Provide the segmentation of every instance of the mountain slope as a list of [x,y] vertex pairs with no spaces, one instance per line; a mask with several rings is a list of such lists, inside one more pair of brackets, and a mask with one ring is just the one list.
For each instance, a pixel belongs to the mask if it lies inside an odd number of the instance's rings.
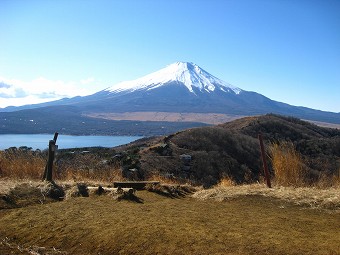
[[136,80],[124,82],[115,85],[105,90],[111,92],[115,93],[123,91],[127,91],[132,92],[138,90],[150,90],[158,88],[166,84],[174,82],[183,83],[190,92],[195,94],[195,90],[205,91],[210,92],[215,91],[215,89],[219,89],[223,91],[228,92],[232,91],[237,94],[242,90],[229,84],[215,77],[199,67],[193,63],[181,62],[177,62],[158,71],[145,76]]
[[255,92],[246,91],[231,85],[217,78],[193,63],[177,62],[166,67],[158,71],[135,80],[119,83],[95,94],[69,103],[79,105],[85,112],[134,112],[138,111],[151,112],[157,112],[212,113],[220,113],[246,116],[273,113],[296,116],[300,118],[335,123],[340,123],[340,113],[325,112],[303,107],[298,107],[275,101]]
[[[304,119],[332,123],[340,123],[340,113],[325,112],[304,107],[298,107],[275,101],[255,92],[246,91],[231,85],[217,78],[193,63],[181,62],[180,61],[151,74],[145,76],[136,80],[119,83],[113,86],[89,96],[70,98],[42,104],[3,109],[4,112],[12,112],[11,116],[24,114],[15,112],[25,109],[25,118],[29,119],[39,111],[45,112],[47,107],[52,115],[44,115],[48,118],[52,118],[53,112],[65,106],[72,107],[73,111],[77,112],[78,117],[96,118],[97,121],[102,116],[108,116],[108,113],[124,113],[147,112],[151,115],[158,112],[173,113],[188,113],[186,116],[195,116],[190,113],[210,114],[211,117],[214,114],[223,114],[237,117],[259,115],[269,113],[274,113],[284,115],[293,116]],[[8,128],[8,123],[4,123],[6,118],[4,114],[0,112],[0,122]],[[167,119],[165,114],[164,121],[172,121]],[[63,120],[68,120],[65,114]],[[0,127],[0,132],[4,132],[1,126]],[[65,110],[60,113],[67,113]],[[17,120],[16,125],[20,125]],[[184,122],[189,120],[182,119]]]
[[[299,119],[270,114],[262,116],[242,118],[231,122],[216,126],[196,128],[182,131],[172,135],[147,141],[137,141],[125,147],[124,150],[131,150],[137,147],[141,148],[138,153],[139,163],[139,170],[142,176],[149,176],[155,174],[188,178],[192,181],[207,186],[214,185],[222,178],[227,176],[239,183],[259,181],[262,170],[258,134],[262,132],[268,153],[271,144],[286,141],[291,141],[302,156],[308,170],[308,175],[311,179],[318,178],[321,173],[332,176],[337,174],[340,166],[340,130],[335,129],[323,128]],[[187,165],[183,159],[183,155],[190,155],[191,160]],[[268,163],[271,168],[270,159]]]

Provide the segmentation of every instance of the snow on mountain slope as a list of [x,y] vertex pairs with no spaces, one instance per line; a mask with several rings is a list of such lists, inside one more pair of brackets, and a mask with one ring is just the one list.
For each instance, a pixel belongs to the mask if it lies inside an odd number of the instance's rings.
[[[182,62],[177,62],[165,68],[136,80],[119,83],[111,87],[88,96],[65,99],[41,104],[16,107],[0,110],[6,112],[18,112],[13,115],[13,119],[22,119],[22,114],[26,114],[28,120],[34,119],[39,115],[47,116],[48,114],[60,116],[69,116],[73,116],[81,118],[85,116],[109,116],[113,113],[133,114],[138,113],[150,113],[153,117],[148,120],[155,120],[159,117],[165,121],[173,121],[168,113],[181,114],[195,115],[196,120],[200,121],[197,114],[209,114],[213,116],[221,114],[251,116],[269,113],[274,113],[311,120],[333,123],[340,123],[340,113],[324,112],[303,107],[298,107],[275,101],[255,92],[242,90],[219,79],[192,63]],[[160,111],[166,114],[159,116]],[[2,119],[9,119],[5,115]],[[56,126],[50,126],[54,130]],[[0,115],[0,126],[2,125]],[[7,126],[7,121],[3,127]]]
[[138,90],[151,90],[162,86],[171,82],[179,82],[185,85],[190,92],[195,93],[193,88],[197,88],[201,91],[211,92],[218,88],[225,92],[233,92],[238,95],[242,90],[223,81],[210,74],[195,64],[186,62],[177,62],[160,70],[150,74],[138,79],[130,81],[124,81],[104,90],[106,91],[114,93],[125,91],[132,92]]

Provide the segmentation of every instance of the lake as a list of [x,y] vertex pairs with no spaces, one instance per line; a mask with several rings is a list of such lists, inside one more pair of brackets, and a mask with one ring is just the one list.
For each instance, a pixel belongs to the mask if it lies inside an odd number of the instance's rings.
[[[65,135],[59,134],[57,141],[58,148],[61,149],[73,148],[92,147],[100,146],[101,147],[113,147],[129,143],[143,137],[139,136],[77,136]],[[12,147],[18,147],[23,146],[32,147],[32,149],[39,149],[41,150],[48,149],[49,140],[53,140],[54,134],[5,134],[0,136],[0,151]]]

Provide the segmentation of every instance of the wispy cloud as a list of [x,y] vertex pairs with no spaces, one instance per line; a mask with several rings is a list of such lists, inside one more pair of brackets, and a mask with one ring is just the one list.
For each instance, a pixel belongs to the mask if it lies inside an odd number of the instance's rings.
[[73,81],[51,80],[41,77],[35,79],[30,81],[24,81],[16,79],[11,79],[0,77],[0,108],[8,106],[16,106],[28,104],[33,104],[51,101],[56,100],[67,97],[84,96],[95,92],[95,89],[90,89],[90,85],[94,85],[95,81],[92,77],[78,81]]
[[22,98],[28,95],[26,93],[22,88],[19,87],[16,87],[12,85],[4,83],[5,82],[0,82],[0,98]]

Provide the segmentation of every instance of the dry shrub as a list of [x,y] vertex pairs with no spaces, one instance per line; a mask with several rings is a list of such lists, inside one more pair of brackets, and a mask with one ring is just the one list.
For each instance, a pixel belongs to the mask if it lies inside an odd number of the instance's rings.
[[125,180],[122,176],[122,170],[113,168],[109,169],[92,169],[86,170],[82,169],[78,169],[74,167],[70,167],[65,169],[64,169],[62,173],[56,175],[56,178],[60,180],[72,180],[75,182],[84,181],[82,182],[94,181],[101,182],[110,183],[114,181],[121,181]]
[[43,181],[38,187],[40,188],[41,194],[45,197],[51,198],[57,200],[59,200],[63,198],[65,194],[63,187],[60,186],[53,182],[51,182]]
[[340,188],[340,168],[337,173],[333,174],[331,174],[321,173],[318,180],[314,185],[316,187],[321,189],[331,187]]
[[114,190],[111,191],[110,194],[113,198],[115,200],[119,201],[126,200],[135,202],[139,203],[143,203],[143,199],[140,198],[135,195],[136,191],[136,190],[129,188],[131,189],[125,189],[118,187],[118,189]]
[[236,184],[230,177],[226,176],[226,177],[221,178],[219,184],[218,182],[218,186],[224,187],[228,187],[235,186]]
[[332,182],[334,187],[340,188],[340,169],[339,167],[338,173],[335,175],[333,175]]
[[280,185],[287,186],[292,186],[297,187],[304,186],[308,185],[308,180],[307,175],[308,173],[307,168],[303,161],[302,156],[296,151],[295,147],[292,142],[283,142],[279,144],[276,143],[272,144],[270,148],[271,160],[275,176],[275,182]]
[[[82,155],[81,154],[62,160],[57,160],[53,167],[53,180],[63,180],[61,181],[72,180],[78,182],[96,181],[103,182],[123,181],[122,172],[119,165],[110,165],[102,159],[91,153]],[[12,148],[4,151],[0,151],[0,178],[22,179],[35,180],[41,180],[46,164],[47,155],[39,151],[33,151],[29,149]]]
[[119,201],[123,200],[127,200],[141,203],[143,201],[135,195],[135,190],[130,188],[104,188],[100,185],[95,187],[93,186],[89,186],[85,183],[78,183],[75,185],[73,185],[65,191],[65,200],[68,200],[72,198],[81,197],[86,197],[95,196],[106,195],[110,196],[115,200]]
[[11,208],[22,207],[35,204],[43,204],[52,202],[60,200],[64,197],[64,191],[62,187],[54,183],[49,182],[37,181],[24,181],[20,180],[12,181],[9,180],[7,191],[4,193],[0,194],[0,209],[7,208]]
[[108,190],[104,188],[100,185],[93,187],[87,187],[88,189],[88,193],[90,197],[93,196],[98,196],[108,194],[109,192]]
[[172,198],[176,198],[185,197],[186,195],[194,193],[194,192],[198,190],[196,189],[192,186],[188,185],[176,185],[162,184],[164,185],[158,184],[147,184],[145,188],[148,191],[156,193],[160,195]]
[[91,153],[86,154],[80,154],[66,160],[61,161],[57,162],[55,178],[61,180],[72,180],[76,182],[85,182],[92,181],[105,182],[122,181],[124,180],[120,166],[116,165],[108,165],[104,160]]
[[78,184],[73,186],[69,189],[66,190],[65,195],[65,200],[67,200],[71,198],[78,197],[89,197],[88,189],[86,184],[82,183],[78,183]]
[[21,179],[41,179],[46,163],[45,159],[40,152],[34,152],[36,151],[18,149],[9,149],[4,151],[0,151],[0,177],[7,177]]
[[181,179],[177,177],[170,175],[168,176],[162,175],[156,172],[154,172],[154,173],[146,178],[147,181],[158,181],[161,183],[172,185],[181,185],[188,184],[188,180]]
[[201,184],[192,179],[176,176],[175,174],[161,173],[157,170],[154,170],[149,172],[144,179],[146,181],[157,181],[165,185],[178,186],[186,186],[195,187],[196,190],[200,185]]

